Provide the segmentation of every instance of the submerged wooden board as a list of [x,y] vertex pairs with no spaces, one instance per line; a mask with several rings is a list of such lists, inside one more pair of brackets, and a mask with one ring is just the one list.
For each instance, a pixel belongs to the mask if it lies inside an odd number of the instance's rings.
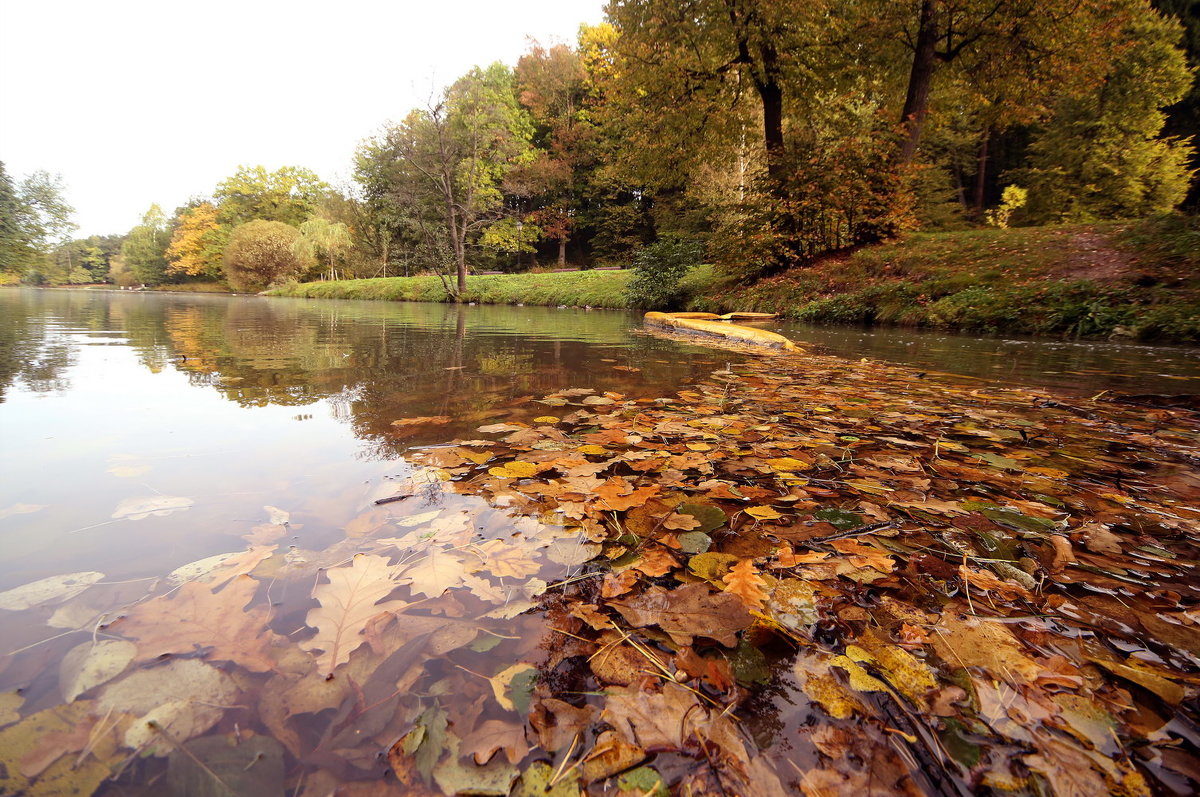
[[644,323],[651,325],[708,335],[754,346],[783,351],[797,351],[796,345],[782,335],[772,332],[718,320],[720,316],[697,313],[672,313],[650,312],[644,315]]

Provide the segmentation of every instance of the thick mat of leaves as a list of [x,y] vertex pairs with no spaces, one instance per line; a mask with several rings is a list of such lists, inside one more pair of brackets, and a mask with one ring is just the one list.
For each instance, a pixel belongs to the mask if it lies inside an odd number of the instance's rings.
[[[429,452],[425,461],[446,469],[458,488],[535,516],[553,512],[603,546],[591,578],[574,581],[546,602],[564,638],[535,691],[531,728],[556,768],[583,750],[582,781],[594,783],[653,752],[692,758],[690,766],[659,766],[671,790],[683,793],[954,793],[962,790],[1072,795],[1186,792],[1197,786],[1196,684],[1200,637],[1196,560],[1200,486],[1197,416],[958,382],[899,368],[806,356],[749,362],[669,399],[629,401],[618,395],[567,390],[543,399],[556,415],[483,428],[501,440]],[[587,699],[554,691],[561,670],[592,693]]]

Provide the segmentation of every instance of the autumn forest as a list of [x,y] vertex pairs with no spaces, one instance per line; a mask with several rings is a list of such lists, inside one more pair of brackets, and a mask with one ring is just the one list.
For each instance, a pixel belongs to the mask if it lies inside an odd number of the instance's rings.
[[1190,0],[615,0],[571,42],[530,42],[516,63],[479,64],[346,148],[352,177],[338,184],[303,166],[243,165],[172,212],[153,204],[133,229],[78,239],[64,176],[0,172],[0,793],[207,797],[672,797],[1184,797],[1200,790],[1200,1]]

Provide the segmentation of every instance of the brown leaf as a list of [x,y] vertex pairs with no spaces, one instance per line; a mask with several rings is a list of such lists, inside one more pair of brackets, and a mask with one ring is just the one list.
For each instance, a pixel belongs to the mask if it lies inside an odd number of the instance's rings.
[[598,737],[595,747],[583,759],[582,773],[584,782],[589,784],[607,778],[624,771],[643,761],[647,756],[646,751],[640,747],[625,741],[612,731],[605,731]]
[[581,707],[576,707],[562,700],[554,698],[542,698],[532,705],[530,713],[530,723],[538,735],[539,746],[546,751],[555,752],[570,745],[578,735],[581,739],[583,734],[596,720],[599,709],[595,706],[587,704]]
[[736,646],[738,632],[750,626],[753,619],[740,597],[727,593],[712,594],[705,583],[690,583],[671,591],[655,586],[641,595],[609,603],[635,627],[658,625],[679,645],[690,645],[695,635],[713,639],[728,647]]
[[482,765],[487,763],[497,751],[502,750],[510,764],[516,764],[525,756],[529,749],[525,739],[525,725],[493,719],[482,722],[474,731],[462,738],[459,755],[473,755],[476,764]]
[[450,423],[451,419],[449,416],[422,416],[395,420],[391,425],[397,427],[402,427],[422,425],[442,425]]
[[610,573],[605,574],[601,589],[601,597],[610,598],[619,596],[628,593],[638,581],[638,573],[633,570],[627,570],[618,574]]
[[677,567],[678,563],[669,551],[661,546],[654,545],[644,548],[641,552],[640,558],[632,567],[649,577],[653,578],[665,575]]
[[1056,574],[1062,571],[1068,565],[1076,561],[1069,539],[1061,535],[1050,535],[1050,541],[1054,549],[1054,557],[1050,569],[1051,572]]
[[[653,751],[683,751],[693,734],[693,723],[705,715],[694,692],[676,684],[666,683],[661,693],[646,693],[635,688],[611,689],[600,719],[613,726],[626,742]],[[694,711],[698,715],[689,722],[689,715]]]
[[138,642],[139,660],[145,661],[167,654],[190,654],[199,649],[210,649],[209,658],[232,661],[253,672],[263,672],[273,669],[275,663],[266,650],[274,635],[264,629],[270,612],[266,606],[244,609],[258,590],[259,582],[248,575],[239,575],[219,592],[213,592],[208,585],[195,582],[184,583],[172,597],[159,597],[135,606],[123,621],[112,627]]

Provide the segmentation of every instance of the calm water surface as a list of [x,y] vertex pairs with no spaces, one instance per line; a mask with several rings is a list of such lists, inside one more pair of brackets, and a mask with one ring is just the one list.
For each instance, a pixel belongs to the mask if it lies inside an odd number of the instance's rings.
[[[737,357],[639,334],[637,316],[618,312],[24,289],[0,291],[0,591],[69,572],[96,571],[102,580],[81,594],[57,595],[20,610],[0,610],[0,709],[16,698],[23,717],[63,703],[67,653],[105,638],[104,625],[146,597],[176,589],[161,577],[190,562],[254,545],[274,545],[272,558],[255,572],[274,634],[301,640],[319,567],[345,567],[357,550],[380,555],[384,525],[402,559],[415,557],[412,528],[456,539],[458,521],[484,545],[547,533],[537,522],[519,521],[468,497],[421,495],[377,509],[373,500],[391,495],[412,472],[402,456],[407,449],[475,436],[479,424],[532,419],[555,411],[531,399],[571,386],[641,397],[663,396]],[[492,578],[487,592],[426,601],[407,613],[411,637],[446,653],[415,669],[392,653],[357,652],[349,664],[385,673],[378,703],[393,719],[352,718],[386,744],[418,720],[433,694],[454,717],[454,678],[484,677],[516,661],[535,661],[545,648],[545,618],[506,610],[531,596],[528,584],[568,576],[581,560],[569,551],[522,544],[522,578]],[[783,332],[824,352],[898,362],[980,378],[1094,392],[1200,393],[1200,356],[1196,349],[982,339],[944,335],[779,326]],[[294,738],[285,779],[292,788],[302,778],[358,779],[376,776],[388,767],[369,752],[334,766],[321,750],[326,741],[350,744],[335,732],[338,715],[312,706],[295,721],[276,718],[270,729],[280,739]],[[125,767],[119,793],[158,793],[169,749]],[[227,707],[226,713],[194,721],[189,736],[270,725],[269,712]],[[263,706],[300,675],[268,675],[252,668],[237,682],[245,705]],[[119,680],[81,693],[102,708],[121,693]],[[120,679],[152,672],[141,654]],[[396,681],[407,684],[412,703],[397,702]]]

